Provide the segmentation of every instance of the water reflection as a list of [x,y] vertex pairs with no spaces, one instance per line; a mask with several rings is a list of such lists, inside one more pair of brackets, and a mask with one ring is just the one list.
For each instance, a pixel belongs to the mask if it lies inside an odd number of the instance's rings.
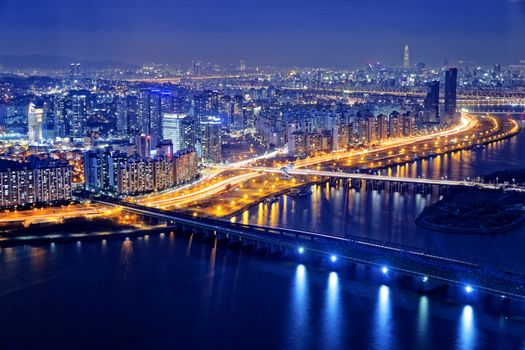
[[341,348],[342,344],[343,328],[344,318],[342,314],[342,309],[340,299],[340,295],[339,278],[336,272],[331,272],[328,279],[328,283],[326,291],[325,304],[323,311],[323,318],[321,334],[322,334],[321,341],[321,348],[332,349]]
[[374,348],[379,349],[389,349],[394,348],[393,343],[394,341],[392,331],[392,314],[390,298],[390,291],[389,286],[383,285],[379,288],[378,299],[375,312],[373,327],[373,336],[372,343]]
[[127,283],[131,275],[132,271],[133,254],[133,250],[132,241],[128,238],[127,238],[121,243],[120,263],[124,270],[123,276],[126,283]]
[[292,286],[292,298],[288,330],[290,343],[296,349],[306,349],[311,346],[309,337],[308,326],[309,321],[308,317],[309,313],[309,298],[307,272],[306,267],[302,264],[297,266]]
[[473,308],[469,305],[465,305],[463,309],[460,320],[458,331],[457,349],[464,350],[468,350],[477,348],[477,331],[475,325],[475,317]]
[[418,343],[418,347],[423,347],[427,344],[429,337],[428,333],[429,313],[429,302],[427,296],[421,296],[419,300],[418,315],[417,338]]

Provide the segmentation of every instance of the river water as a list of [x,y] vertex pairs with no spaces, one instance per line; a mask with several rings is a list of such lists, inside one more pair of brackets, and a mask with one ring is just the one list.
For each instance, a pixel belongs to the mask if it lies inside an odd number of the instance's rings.
[[[257,255],[243,250],[234,250],[168,232],[164,234],[130,239],[7,248],[0,248],[0,349],[121,349],[346,349],[525,349],[525,320],[494,311],[468,299],[453,300],[420,295],[380,276],[372,269],[338,269]],[[285,196],[271,207],[263,205],[251,209],[237,219],[258,223],[276,224],[339,235],[355,235],[434,250],[450,255],[458,254],[523,266],[524,231],[488,237],[466,237],[428,232],[417,228],[413,223],[414,217],[436,197],[365,190],[357,191],[326,187],[316,187],[312,196],[292,200]],[[525,136],[521,134],[510,140],[494,144],[481,151],[467,151],[391,170],[401,172],[419,172],[425,176],[459,178],[525,164]],[[519,304],[510,304],[513,309],[524,308]]]

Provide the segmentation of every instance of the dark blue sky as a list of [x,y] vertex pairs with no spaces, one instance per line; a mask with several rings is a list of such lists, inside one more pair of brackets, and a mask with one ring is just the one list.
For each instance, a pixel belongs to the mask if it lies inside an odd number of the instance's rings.
[[242,58],[253,64],[351,66],[374,60],[390,64],[401,64],[402,48],[406,42],[411,48],[413,62],[441,63],[446,56],[453,62],[460,60],[475,61],[480,64],[509,63],[525,58],[525,1],[519,0],[241,0],[0,0],[0,54],[46,54],[74,56],[87,59],[111,59],[134,63],[149,61],[179,63],[188,63],[194,58],[222,63],[233,63]]

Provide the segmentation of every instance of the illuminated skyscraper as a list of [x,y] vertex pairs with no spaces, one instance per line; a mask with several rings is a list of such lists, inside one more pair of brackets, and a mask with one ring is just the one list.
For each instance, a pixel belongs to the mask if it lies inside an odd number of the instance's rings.
[[29,105],[28,116],[28,136],[30,144],[37,144],[42,142],[42,128],[43,114],[44,112],[42,103],[35,103],[31,102]]
[[221,130],[221,125],[220,121],[216,119],[210,118],[209,120],[201,122],[201,157],[202,161],[206,162],[217,163],[221,162],[222,157],[221,154],[222,150],[220,128]]
[[428,91],[426,97],[424,101],[424,123],[428,124],[435,123],[439,123],[439,97],[440,85],[439,81],[433,81],[428,84]]
[[192,124],[191,118],[185,114],[181,114],[165,113],[163,116],[162,126],[163,132],[163,140],[171,140],[173,144],[173,151],[176,152],[183,149],[187,147],[188,142],[187,138],[190,136],[187,128]]
[[160,90],[156,89],[145,89],[140,91],[138,109],[139,107],[139,115],[141,123],[141,129],[142,133],[149,136],[151,140],[151,147],[154,149],[162,137],[162,95]]
[[410,65],[409,48],[408,45],[405,45],[404,52],[404,56],[403,65],[405,69],[407,69],[411,66]]
[[75,81],[79,79],[80,79],[81,75],[80,70],[80,63],[71,63],[70,65],[69,72],[69,76],[71,81]]
[[451,68],[446,71],[445,80],[445,103],[444,107],[445,111],[445,116],[450,119],[450,118],[454,119],[456,115],[457,103],[457,68]]

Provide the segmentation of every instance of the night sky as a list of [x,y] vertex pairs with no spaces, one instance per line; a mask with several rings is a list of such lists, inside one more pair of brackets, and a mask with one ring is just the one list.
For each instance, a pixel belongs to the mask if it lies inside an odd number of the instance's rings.
[[155,62],[188,64],[194,58],[223,64],[234,63],[245,57],[249,64],[298,65],[315,65],[349,67],[369,61],[380,61],[386,64],[401,64],[403,46],[407,42],[411,49],[413,63],[422,61],[432,64],[442,63],[445,56],[455,63],[459,60],[474,61],[479,64],[512,63],[525,58],[525,0],[242,0],[0,0],[0,54],[41,54],[71,56],[87,59],[109,59],[132,63]]

